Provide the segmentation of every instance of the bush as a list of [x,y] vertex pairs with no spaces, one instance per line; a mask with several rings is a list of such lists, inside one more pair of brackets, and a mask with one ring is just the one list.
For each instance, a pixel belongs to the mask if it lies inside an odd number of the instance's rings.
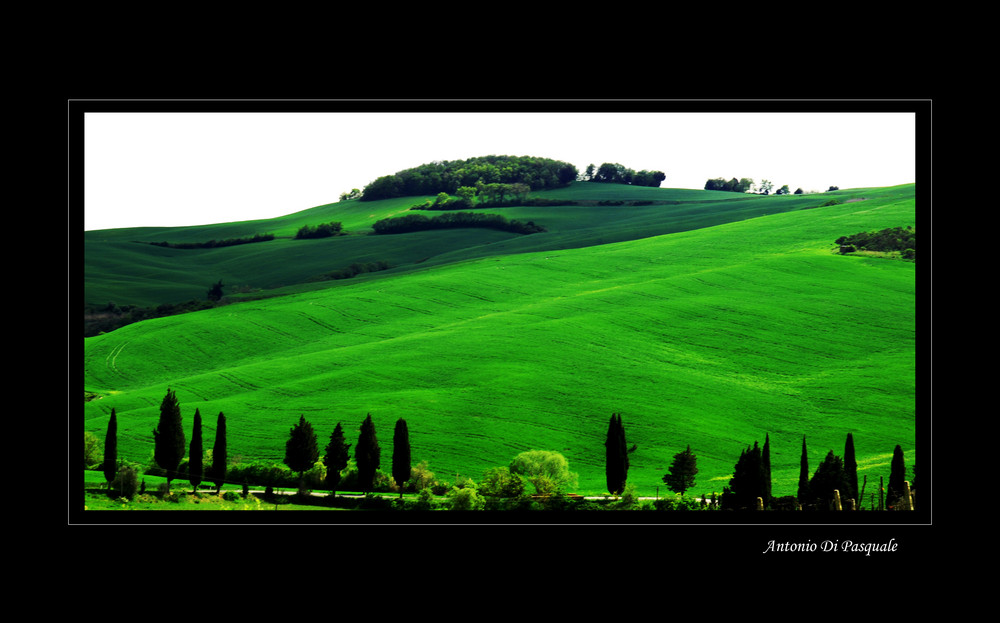
[[449,509],[462,511],[465,510],[482,510],[484,506],[484,502],[481,496],[479,496],[475,487],[453,487],[451,492],[448,496],[449,500]]
[[118,471],[114,479],[111,484],[111,494],[117,497],[132,500],[138,491],[139,485],[138,472],[132,465],[123,465]]
[[486,471],[480,485],[479,490],[481,494],[488,497],[515,498],[524,496],[526,492],[526,478],[519,474],[513,474],[508,467],[496,467]]
[[513,474],[520,474],[533,484],[538,495],[548,495],[556,493],[565,488],[575,487],[578,480],[577,474],[569,471],[568,462],[563,455],[557,452],[532,450],[517,455],[509,466],[509,471]]

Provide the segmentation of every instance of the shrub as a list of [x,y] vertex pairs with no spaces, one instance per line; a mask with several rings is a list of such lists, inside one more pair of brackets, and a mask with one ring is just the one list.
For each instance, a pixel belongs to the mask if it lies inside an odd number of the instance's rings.
[[130,500],[134,498],[139,488],[138,472],[132,465],[123,465],[118,471],[114,479],[111,484],[111,491],[112,495]]
[[520,474],[533,484],[538,495],[547,495],[555,493],[565,488],[575,487],[578,480],[577,474],[569,471],[568,462],[563,455],[557,452],[532,450],[518,454],[510,464],[509,469],[512,474]]
[[488,497],[515,498],[524,496],[526,492],[526,478],[519,474],[513,474],[508,467],[495,467],[486,471],[480,485],[479,490],[481,494]]
[[479,496],[475,487],[453,487],[448,496],[450,506],[450,510],[481,510],[484,506],[484,502],[481,496]]

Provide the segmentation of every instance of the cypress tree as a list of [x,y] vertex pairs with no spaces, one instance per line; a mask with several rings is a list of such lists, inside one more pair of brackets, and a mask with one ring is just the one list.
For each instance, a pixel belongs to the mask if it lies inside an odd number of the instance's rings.
[[393,445],[392,467],[393,477],[400,489],[400,498],[402,498],[404,485],[410,479],[411,467],[411,454],[407,424],[403,418],[399,418],[396,423],[394,432]]
[[302,484],[304,472],[312,469],[319,458],[316,435],[311,424],[306,419],[301,415],[298,423],[290,429],[289,438],[286,442],[286,448],[284,462],[291,470],[299,473],[300,485]]
[[762,452],[762,473],[763,482],[762,484],[764,506],[769,508],[772,496],[771,463],[770,459],[769,434],[766,434]]
[[744,450],[734,468],[734,473],[723,495],[723,504],[725,508],[740,509],[756,509],[756,499],[764,496],[763,485],[763,467],[761,455],[761,449],[755,440],[752,448]]
[[797,497],[799,504],[808,504],[812,502],[812,496],[809,489],[809,472],[806,442],[805,436],[803,436],[801,457],[800,462],[800,473],[797,493]]
[[858,484],[857,465],[853,438],[852,433],[848,432],[846,438],[843,463],[849,489],[844,498],[855,499],[855,508],[859,508],[860,503]]
[[627,480],[627,474],[629,467],[628,451],[624,428],[620,414],[613,413],[610,421],[605,443],[606,447],[606,482],[609,493],[613,495],[619,495],[624,491]]
[[365,493],[371,492],[374,476],[380,465],[380,450],[373,422],[369,413],[361,426],[359,439],[355,449],[355,459],[358,471],[359,484]]
[[324,464],[327,468],[326,475],[326,483],[332,494],[336,496],[336,489],[340,480],[340,472],[347,467],[349,459],[349,454],[350,444],[346,443],[340,422],[338,422],[325,449]]
[[225,481],[228,460],[227,453],[226,428],[226,420],[224,414],[220,411],[217,421],[215,441],[213,446],[212,465],[212,473],[213,481],[217,488],[217,493],[221,492],[221,488]]
[[116,410],[112,408],[106,434],[104,454],[103,472],[108,483],[108,489],[111,490],[111,484],[117,473],[117,427]]
[[160,407],[160,415],[157,427],[153,432],[155,448],[154,453],[154,460],[166,473],[168,492],[171,481],[176,477],[177,468],[184,456],[185,448],[185,439],[182,427],[182,418],[176,393],[168,389]]
[[904,455],[900,445],[896,445],[891,464],[889,481],[886,493],[886,505],[890,510],[896,508],[905,493],[905,468]]
[[200,411],[196,408],[193,420],[193,429],[189,452],[188,477],[189,481],[193,488],[193,492],[196,493],[202,479],[204,469],[203,460],[202,428]]
[[810,494],[817,503],[829,504],[833,499],[834,490],[843,492],[849,490],[849,486],[844,468],[843,461],[830,450],[823,461],[818,467],[809,484]]

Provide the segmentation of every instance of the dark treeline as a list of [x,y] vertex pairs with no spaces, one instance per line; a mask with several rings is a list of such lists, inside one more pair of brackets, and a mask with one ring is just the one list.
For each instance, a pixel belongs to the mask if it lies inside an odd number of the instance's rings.
[[747,178],[743,178],[739,179],[735,178],[728,180],[721,178],[709,179],[706,183],[704,189],[709,190],[732,192],[745,193],[751,190],[754,186],[754,180]]
[[475,187],[477,183],[486,184],[523,184],[531,190],[554,188],[565,186],[577,178],[578,172],[572,164],[545,158],[526,156],[501,156],[491,155],[463,160],[433,162],[378,178],[365,187],[360,197],[361,201],[368,201],[407,196],[434,195],[441,193],[455,194],[460,187]]
[[355,262],[347,267],[325,273],[311,280],[313,281],[348,279],[364,273],[376,272],[389,269],[392,266],[387,262],[383,260],[365,263]]
[[650,187],[659,187],[666,176],[664,172],[643,170],[638,172],[618,163],[604,163],[595,169],[593,164],[589,165],[581,178],[584,181],[621,184]]
[[144,307],[130,304],[119,305],[113,302],[101,305],[85,304],[84,313],[84,337],[90,337],[109,332],[127,325],[144,320],[169,316],[212,308],[221,303],[215,301],[193,299],[183,303],[166,303],[151,307]]
[[[214,483],[218,495],[225,484],[242,486],[242,497],[249,497],[249,486],[265,486],[265,500],[278,501],[273,488],[294,488],[303,503],[339,506],[337,491],[361,491],[366,494],[396,492],[401,496],[394,505],[373,496],[373,508],[426,510],[449,508],[453,510],[636,510],[809,511],[916,510],[916,466],[912,485],[907,479],[903,450],[896,444],[888,476],[869,483],[868,474],[859,481],[854,439],[848,432],[841,456],[829,450],[814,472],[810,472],[806,438],[802,439],[798,488],[795,495],[773,496],[771,481],[771,446],[769,436],[742,451],[721,497],[714,492],[699,499],[685,498],[687,491],[696,491],[697,457],[690,446],[675,454],[663,481],[677,496],[641,502],[629,478],[630,456],[638,446],[628,443],[620,414],[612,414],[605,440],[605,476],[609,496],[600,501],[586,500],[582,495],[568,492],[579,481],[561,452],[531,450],[519,454],[506,466],[489,467],[478,481],[457,475],[454,483],[437,479],[425,459],[414,464],[407,422],[399,417],[395,427],[391,465],[386,466],[370,412],[362,422],[356,443],[349,443],[341,422],[337,422],[324,449],[320,437],[303,415],[289,431],[283,462],[228,460],[226,418],[220,411],[212,453],[205,453],[199,409],[195,409],[189,451],[177,395],[169,389],[160,406],[160,418],[154,433],[154,461],[145,465],[121,458],[117,449],[117,421],[112,408],[102,456],[99,439],[89,431],[84,434],[84,469],[103,470],[110,495],[130,499],[145,488],[137,482],[139,473],[167,478],[158,488],[160,495],[178,501],[170,492],[170,480],[188,480],[196,493],[202,483]],[[123,467],[131,480],[128,495],[120,488]],[[309,490],[330,490],[331,495],[319,499],[308,495]],[[417,500],[402,500],[403,492],[417,493]],[[237,494],[230,490],[225,494],[234,500]]]
[[542,227],[537,225],[530,221],[526,223],[513,219],[509,220],[501,215],[465,212],[447,212],[431,218],[418,214],[411,214],[400,217],[382,219],[373,224],[374,234],[394,234],[437,229],[460,228],[488,228],[522,234],[528,234],[547,231]]
[[834,242],[841,247],[841,253],[853,252],[857,250],[862,250],[884,252],[901,252],[906,259],[915,259],[916,242],[915,237],[915,230],[911,225],[905,228],[899,227],[889,228],[872,232],[861,232],[853,235],[840,237]]
[[314,239],[323,238],[341,235],[343,231],[341,222],[331,222],[315,226],[305,225],[298,230],[294,238],[297,239]]
[[274,234],[255,234],[253,237],[233,238],[222,240],[212,240],[205,242],[181,243],[159,242],[150,242],[151,245],[169,248],[182,249],[205,249],[225,247],[274,240]]

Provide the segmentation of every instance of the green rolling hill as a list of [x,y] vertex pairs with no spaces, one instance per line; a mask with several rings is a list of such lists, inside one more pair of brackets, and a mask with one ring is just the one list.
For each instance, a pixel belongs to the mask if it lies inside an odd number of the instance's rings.
[[[352,438],[367,413],[371,413],[382,445],[383,469],[388,470],[394,421],[408,420],[414,462],[425,460],[439,477],[479,476],[527,449],[554,450],[565,454],[584,494],[604,492],[604,437],[611,412],[621,412],[632,453],[629,479],[642,495],[666,492],[661,480],[674,454],[691,445],[700,470],[693,493],[722,491],[742,450],[770,435],[775,496],[795,494],[803,435],[813,470],[829,450],[842,455],[846,433],[853,432],[861,475],[887,477],[893,448],[901,444],[911,468],[915,455],[916,269],[913,262],[835,253],[834,239],[861,231],[916,224],[914,185],[795,196],[745,196],[726,193],[580,183],[538,195],[576,201],[575,205],[486,210],[542,225],[547,232],[528,235],[468,229],[368,236],[373,221],[403,212],[423,198],[329,204],[273,220],[196,227],[87,231],[84,242],[84,301],[149,305],[202,297],[215,280],[260,291],[214,309],[144,321],[84,340],[85,428],[102,436],[112,407],[118,415],[119,455],[142,463],[151,460],[159,403],[169,387],[177,392],[186,426],[198,407],[210,441],[217,413],[226,413],[231,457],[281,461],[289,428],[304,414],[324,444],[338,421]],[[190,242],[246,236],[272,232],[274,241],[216,249],[180,250],[144,244],[153,241]],[[388,261],[394,268],[345,280],[310,282],[309,278],[356,261]],[[298,226],[340,220],[350,235],[318,240],[291,240]],[[654,202],[648,205],[598,205],[599,201]]]

